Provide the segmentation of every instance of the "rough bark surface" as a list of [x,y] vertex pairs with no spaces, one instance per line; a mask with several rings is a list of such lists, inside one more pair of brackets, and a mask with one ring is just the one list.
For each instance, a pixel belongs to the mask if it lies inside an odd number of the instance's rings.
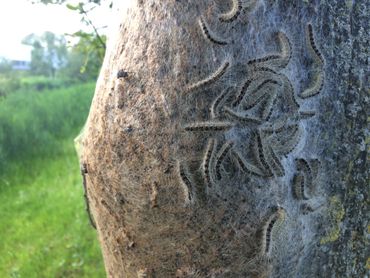
[[366,131],[369,103],[368,79],[369,6],[366,0],[352,1],[302,1],[146,0],[128,2],[122,14],[122,23],[115,43],[108,51],[98,83],[90,114],[82,138],[82,153],[80,158],[83,165],[89,206],[96,224],[108,277],[366,277],[369,273],[368,251],[369,225],[368,143],[369,135]]

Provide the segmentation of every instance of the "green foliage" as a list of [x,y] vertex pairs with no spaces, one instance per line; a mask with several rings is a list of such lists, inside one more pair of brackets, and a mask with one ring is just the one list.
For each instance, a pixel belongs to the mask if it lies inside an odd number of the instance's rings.
[[29,35],[23,39],[23,44],[27,45],[32,46],[31,57],[31,73],[35,75],[41,75],[54,77],[57,69],[60,68],[66,64],[67,56],[67,50],[66,41],[64,36],[58,36],[51,32],[45,32],[42,36],[38,36],[34,34]]
[[27,91],[40,92],[44,90],[48,90],[62,88],[66,88],[77,83],[77,79],[69,79],[64,76],[59,78],[52,78],[44,76],[28,76],[20,79],[20,87],[21,87],[23,91]]
[[1,61],[0,59],[0,98],[4,97],[10,93],[19,89],[20,87],[20,80],[16,73],[12,70],[12,66],[10,62],[6,60],[2,59]]
[[5,166],[12,160],[21,160],[31,156],[50,155],[59,151],[57,140],[63,139],[72,134],[76,136],[83,125],[88,112],[94,89],[94,84],[86,84],[71,87],[66,89],[62,89],[47,91],[40,93],[29,91],[18,92],[10,95],[0,103],[0,171],[5,169]]
[[57,142],[60,152],[57,156],[25,159],[21,162],[12,162],[6,175],[0,178],[1,187],[0,202],[0,248],[1,252],[0,261],[0,277],[105,277],[103,263],[96,233],[89,224],[83,197],[82,183],[77,158],[73,148],[73,141],[71,137]]

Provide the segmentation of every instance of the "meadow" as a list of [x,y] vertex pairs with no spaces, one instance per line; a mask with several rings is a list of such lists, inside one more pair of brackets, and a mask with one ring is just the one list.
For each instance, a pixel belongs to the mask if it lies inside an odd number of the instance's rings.
[[82,127],[87,116],[95,85],[91,83],[50,90],[32,91],[27,87],[0,99],[0,277],[105,277],[102,258],[95,230],[90,226],[85,208],[79,165],[73,143],[73,139]]

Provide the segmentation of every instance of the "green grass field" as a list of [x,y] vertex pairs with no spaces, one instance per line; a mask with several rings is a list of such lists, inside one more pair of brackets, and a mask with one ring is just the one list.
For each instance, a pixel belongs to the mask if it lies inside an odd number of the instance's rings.
[[0,261],[0,277],[105,277],[102,261],[95,230],[91,228],[86,214],[78,163],[71,139],[63,143],[65,151],[52,159],[35,159],[26,162],[22,166],[14,165],[11,170],[15,174],[8,179],[3,179],[1,183],[7,185],[1,190],[0,199],[0,248],[1,252]]
[[[82,126],[87,114],[94,88],[93,84],[72,87],[65,91],[60,90],[43,92],[33,97],[20,93],[10,97],[0,104],[0,150],[2,147],[2,158],[3,172],[0,176],[0,277],[105,277],[102,258],[95,230],[90,226],[85,208],[79,165],[73,144],[73,138]],[[26,101],[27,104],[20,104],[15,100]],[[23,145],[32,139],[32,144]],[[46,144],[45,140],[53,140]],[[18,107],[24,108],[19,112]]]

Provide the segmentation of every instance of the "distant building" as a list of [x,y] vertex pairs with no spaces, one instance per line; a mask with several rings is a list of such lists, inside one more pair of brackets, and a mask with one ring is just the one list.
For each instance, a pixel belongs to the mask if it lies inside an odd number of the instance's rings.
[[30,70],[30,61],[20,60],[11,60],[11,62],[13,70],[19,70],[26,71]]
[[31,58],[31,53],[32,47],[26,45],[18,44],[20,45],[15,45],[6,49],[0,53],[0,56],[6,60],[9,61],[12,66],[13,69],[16,70],[26,71],[30,70]]

